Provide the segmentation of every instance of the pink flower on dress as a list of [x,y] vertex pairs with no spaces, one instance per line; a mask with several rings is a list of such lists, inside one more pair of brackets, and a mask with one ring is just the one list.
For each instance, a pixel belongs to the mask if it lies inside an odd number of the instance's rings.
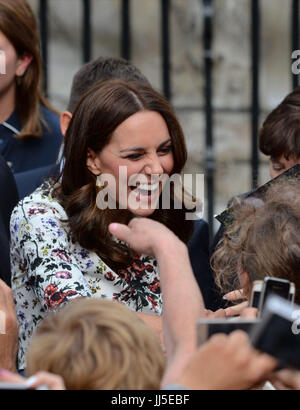
[[64,279],[68,279],[72,278],[72,274],[70,272],[66,271],[60,271],[55,274],[56,278]]
[[66,252],[64,250],[56,249],[51,252],[51,257],[55,257],[57,256],[62,260],[66,262],[71,262],[71,258],[67,256]]

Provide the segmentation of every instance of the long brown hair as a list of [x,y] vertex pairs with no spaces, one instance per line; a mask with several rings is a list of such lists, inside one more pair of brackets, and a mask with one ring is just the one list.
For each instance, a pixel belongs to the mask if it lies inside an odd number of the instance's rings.
[[[120,81],[112,80],[96,84],[79,103],[75,111],[66,135],[64,154],[66,160],[62,175],[61,186],[56,192],[69,218],[69,224],[73,238],[83,247],[94,251],[115,270],[130,264],[133,256],[127,247],[121,245],[112,240],[108,231],[108,225],[112,222],[128,223],[132,216],[128,210],[110,209],[101,210],[97,208],[96,199],[98,191],[96,185],[96,176],[88,170],[86,163],[88,147],[98,154],[108,144],[115,129],[124,121],[132,115],[140,111],[146,110],[158,112],[165,120],[171,137],[174,162],[172,174],[181,172],[185,163],[187,155],[183,132],[176,117],[165,98],[149,86],[138,82],[127,83]],[[193,225],[190,221],[185,221],[185,208],[165,210],[158,207],[150,217],[163,223],[182,239],[187,242]]]
[[[226,231],[219,245],[212,258],[212,265],[215,272],[217,285],[225,293],[231,290],[240,288],[239,279],[245,271],[248,275],[250,286],[254,280],[262,280],[266,275],[285,279],[295,282],[296,288],[295,302],[300,303],[300,188],[298,180],[286,180],[282,182],[277,182],[268,190],[264,202],[260,200],[253,201],[245,200],[235,204],[234,221]],[[251,286],[245,289],[247,294]]]
[[32,56],[32,61],[24,74],[16,84],[16,109],[22,125],[21,133],[17,136],[18,138],[35,137],[42,137],[42,132],[41,121],[43,121],[40,115],[40,103],[52,111],[56,112],[49,104],[41,91],[42,72],[38,32],[36,20],[32,11],[26,0],[0,0],[0,29],[14,47],[18,56],[22,56],[27,54]]

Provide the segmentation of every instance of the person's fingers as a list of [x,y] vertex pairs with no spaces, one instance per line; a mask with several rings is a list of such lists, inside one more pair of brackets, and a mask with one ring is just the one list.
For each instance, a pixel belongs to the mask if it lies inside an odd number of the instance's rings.
[[256,308],[246,307],[241,311],[240,316],[242,318],[252,319],[257,317],[258,311]]
[[205,312],[206,318],[224,318],[226,317],[225,310],[223,309],[219,309],[216,311],[215,312],[207,309],[205,309]]
[[252,376],[254,380],[264,379],[265,378],[270,375],[273,370],[274,372],[274,370],[278,364],[278,361],[270,355],[257,352],[253,349],[255,353],[254,352],[255,356],[253,356],[253,360],[251,362],[252,369],[249,370],[249,372]]
[[4,309],[6,306],[7,292],[9,288],[4,281],[0,279],[0,308]]
[[217,311],[213,312],[213,317],[216,318],[225,318],[226,316],[225,310],[223,309],[218,309]]
[[289,369],[284,369],[274,373],[274,383],[279,384],[279,383],[283,385],[286,389],[290,388],[298,390],[300,390],[300,371]]
[[[226,334],[220,333],[215,333],[217,334],[213,334],[209,339],[209,341],[210,345],[217,346],[224,346],[225,343],[227,343],[228,336]],[[202,346],[204,346],[203,344]]]
[[108,227],[110,233],[115,236],[119,239],[124,241],[125,243],[130,237],[131,229],[127,226],[123,224],[115,223],[110,223]]
[[0,280],[0,294],[1,292],[4,298],[5,304],[6,309],[7,309],[14,314],[15,312],[15,306],[12,289],[7,285],[4,281]]
[[229,307],[224,309],[226,317],[236,316],[241,314],[242,310],[248,307],[248,300],[237,305]]
[[246,295],[245,297],[243,289],[238,289],[240,290],[236,290],[229,292],[223,296],[223,299],[230,301],[234,301],[244,299],[246,299]]
[[51,390],[66,390],[63,379],[60,376],[52,374],[45,372],[39,372],[33,376],[29,379],[27,380],[28,386],[32,389],[36,389],[41,386],[45,385]]
[[13,373],[5,369],[0,369],[0,381],[3,382],[22,383],[23,383],[27,380],[25,378],[21,376],[16,373]]
[[252,349],[248,334],[244,331],[239,329],[232,332],[228,335],[228,341],[227,343],[229,348],[233,350],[233,352],[237,352],[241,353],[241,356],[246,358],[250,350],[252,353]]

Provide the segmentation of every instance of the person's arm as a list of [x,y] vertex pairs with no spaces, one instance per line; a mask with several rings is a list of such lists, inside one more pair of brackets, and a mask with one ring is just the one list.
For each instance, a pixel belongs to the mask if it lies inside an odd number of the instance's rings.
[[24,385],[26,385],[28,389],[37,389],[42,388],[45,386],[50,390],[66,390],[63,379],[59,376],[51,373],[45,372],[39,372],[27,379],[17,374],[1,369],[0,372],[0,382],[13,383]]
[[165,346],[163,334],[163,323],[162,318],[163,317],[150,314],[138,312],[136,312],[137,316],[141,319],[149,326],[155,331],[160,340],[162,348],[165,349]]
[[161,274],[161,287],[163,295],[163,331],[166,349],[167,349],[167,367],[163,378],[162,385],[174,381],[176,377],[182,370],[191,354],[196,350],[196,323],[198,319],[205,316],[205,311],[201,293],[194,277],[190,263],[187,248],[181,241],[173,241],[163,243],[157,250],[156,255]]
[[157,222],[143,218],[138,218],[131,221],[128,226],[119,224],[111,224],[109,227],[111,233],[127,243],[138,252],[155,256],[159,265],[161,288],[163,296],[163,331],[164,339],[167,355],[167,367],[164,377],[163,384],[172,382],[182,370],[186,362],[190,356],[196,349],[196,321],[200,318],[205,316],[205,312],[201,293],[194,277],[190,263],[187,248],[174,234],[163,225]]
[[11,289],[3,282],[5,281],[0,280],[0,369],[6,369],[13,372],[16,372],[16,360],[18,345],[18,326],[16,312],[12,294]]

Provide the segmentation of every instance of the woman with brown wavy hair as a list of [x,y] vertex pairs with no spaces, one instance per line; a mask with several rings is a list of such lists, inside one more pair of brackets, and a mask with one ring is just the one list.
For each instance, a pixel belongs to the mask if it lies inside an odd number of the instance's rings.
[[19,172],[55,163],[61,140],[61,135],[59,127],[59,118],[56,112],[48,103],[41,90],[42,71],[39,44],[39,39],[36,21],[32,11],[26,0],[0,0],[0,43],[1,57],[0,92],[0,152],[11,166],[13,172]]
[[262,280],[267,276],[275,277],[289,280],[295,283],[296,288],[295,303],[300,304],[300,277],[299,273],[300,259],[300,193],[299,180],[286,179],[281,182],[275,182],[268,190],[264,200],[257,198],[237,200],[233,206],[234,212],[234,221],[227,229],[215,252],[212,257],[212,264],[215,274],[216,282],[223,294],[236,289],[243,289],[243,298],[248,298],[251,292],[253,281]]
[[[149,86],[139,83],[126,83],[119,81],[107,81],[96,85],[87,93],[77,106],[66,134],[64,154],[66,160],[62,175],[58,181],[47,182],[19,204],[13,212],[11,222],[11,235],[12,285],[17,305],[20,332],[19,347],[19,367],[24,369],[24,361],[28,343],[35,328],[49,310],[54,310],[70,299],[82,296],[104,297],[124,303],[160,333],[162,305],[159,274],[156,261],[148,255],[137,255],[126,245],[110,235],[108,227],[111,222],[127,223],[135,216],[148,217],[163,223],[185,242],[189,239],[191,222],[185,220],[186,210],[176,204],[173,186],[167,181],[182,171],[187,155],[183,132],[174,113],[165,99]],[[104,200],[115,202],[117,206],[99,207],[98,198],[103,194]],[[170,193],[170,209],[162,209],[164,192]]]

